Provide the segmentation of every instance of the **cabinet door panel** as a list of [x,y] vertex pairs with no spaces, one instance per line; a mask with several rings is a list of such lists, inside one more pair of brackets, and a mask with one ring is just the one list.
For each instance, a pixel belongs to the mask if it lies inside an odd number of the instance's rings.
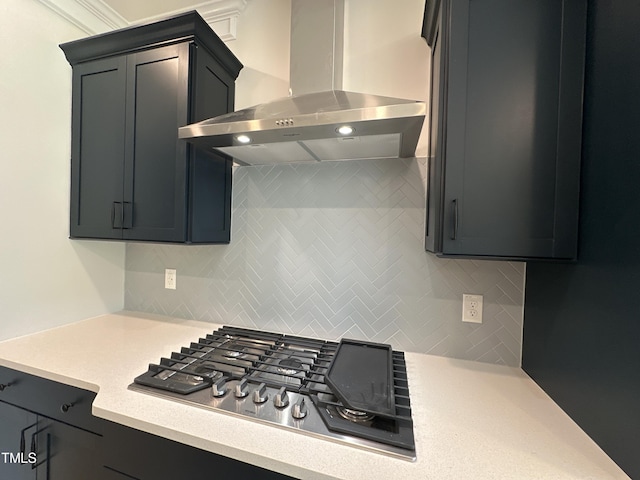
[[125,228],[123,238],[136,240],[185,241],[185,220],[187,181],[187,144],[177,139],[177,129],[188,122],[188,73],[189,63],[188,44],[181,44],[133,54],[128,57],[127,122],[134,126],[127,131],[125,163]]
[[[21,480],[36,480],[36,472],[29,463],[20,463],[21,460],[27,461],[30,446],[29,436],[37,430],[37,416],[32,413],[5,403],[0,402],[0,419],[1,423],[0,432],[0,478],[4,479]],[[24,438],[24,449],[21,453],[21,438]],[[19,459],[16,457],[22,453]]]
[[448,131],[447,146],[447,171],[445,203],[445,218],[455,218],[454,199],[457,204],[457,238],[444,237],[444,250],[449,253],[472,251],[483,255],[551,256],[554,231],[555,162],[548,160],[555,158],[557,145],[558,100],[562,4],[554,0],[535,2],[515,2],[500,0],[484,0],[477,2],[452,2]]
[[114,473],[122,471],[123,479],[134,478],[160,480],[171,480],[197,478],[230,479],[293,480],[290,477],[233,459],[205,451],[170,440],[117,424],[110,424],[105,432],[104,441],[104,457],[106,469],[113,473],[112,478],[120,478]]
[[431,96],[429,118],[430,125],[429,154],[427,161],[427,197],[425,229],[426,233],[425,245],[427,250],[437,252],[441,251],[442,245],[441,227],[442,217],[442,185],[443,175],[442,171],[444,154],[443,133],[443,126],[445,87],[444,70],[442,66],[443,52],[445,39],[443,34],[442,21],[444,13],[443,9],[448,7],[446,1],[443,5],[439,2],[429,2],[430,8],[434,8],[433,13],[435,18],[433,27],[427,27],[431,33]]
[[75,67],[73,72],[71,189],[70,228],[71,236],[110,239],[121,238],[121,230],[117,228],[122,210],[125,127],[124,121],[126,61],[122,58],[115,58],[90,62]]
[[194,94],[192,98],[192,114],[189,122],[196,122],[224,114],[234,110],[235,88],[234,80],[218,62],[203,48],[198,47],[194,49],[195,66],[194,83]]
[[[232,171],[232,160],[218,152],[208,152],[190,145],[191,152],[190,159],[190,227],[189,236],[192,243],[211,242],[230,243]],[[227,113],[234,110],[235,85],[234,80],[204,48],[194,48],[195,68],[190,122],[195,122]]]
[[48,455],[46,468],[47,472],[46,480],[73,480],[102,479],[105,473],[103,468],[101,440],[101,436],[52,420],[45,419],[45,425],[41,428],[40,442],[46,442]]

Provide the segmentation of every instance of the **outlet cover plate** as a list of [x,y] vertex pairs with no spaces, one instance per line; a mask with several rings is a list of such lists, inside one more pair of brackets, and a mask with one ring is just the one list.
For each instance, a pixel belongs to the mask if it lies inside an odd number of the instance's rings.
[[165,289],[171,289],[175,290],[176,288],[176,270],[174,269],[165,269]]
[[467,294],[463,294],[462,321],[470,323],[482,323],[483,303],[483,295]]

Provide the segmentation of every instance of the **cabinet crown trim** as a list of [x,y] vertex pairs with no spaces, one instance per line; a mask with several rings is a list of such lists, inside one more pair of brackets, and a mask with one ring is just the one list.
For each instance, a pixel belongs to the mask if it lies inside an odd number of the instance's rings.
[[146,24],[132,26],[69,42],[60,45],[69,63],[73,66],[85,62],[120,54],[124,54],[168,42],[195,40],[199,44],[205,47],[235,80],[243,65],[213,31],[199,13],[195,10],[172,17]]
[[[145,18],[130,22],[102,0],[37,0],[41,3],[88,35],[93,35],[103,33],[141,23],[147,23],[186,12],[185,9],[176,10],[159,15]],[[246,6],[247,0],[212,0],[198,4],[197,9],[209,25],[223,41],[235,40],[237,36],[237,25],[240,14]]]

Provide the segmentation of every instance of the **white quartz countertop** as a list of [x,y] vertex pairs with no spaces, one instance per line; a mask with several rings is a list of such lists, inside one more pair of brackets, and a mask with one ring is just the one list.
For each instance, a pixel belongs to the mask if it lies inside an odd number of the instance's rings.
[[454,479],[580,479],[624,479],[628,477],[521,369],[412,353],[405,353],[408,373],[417,458],[413,463],[294,432],[128,390],[127,386],[153,362],[219,327],[210,323],[124,312],[95,318],[0,343],[0,365],[97,392],[93,407],[93,415],[125,425],[298,478],[311,479]]

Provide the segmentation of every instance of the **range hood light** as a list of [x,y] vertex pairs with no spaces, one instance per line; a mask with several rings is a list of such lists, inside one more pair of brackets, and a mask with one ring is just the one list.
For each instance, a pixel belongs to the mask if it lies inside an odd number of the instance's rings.
[[351,135],[355,130],[354,128],[348,125],[345,125],[341,126],[336,129],[337,133],[338,133],[345,136]]
[[243,144],[246,144],[251,142],[251,138],[249,136],[242,134],[243,135],[238,135],[236,138],[237,141]]

